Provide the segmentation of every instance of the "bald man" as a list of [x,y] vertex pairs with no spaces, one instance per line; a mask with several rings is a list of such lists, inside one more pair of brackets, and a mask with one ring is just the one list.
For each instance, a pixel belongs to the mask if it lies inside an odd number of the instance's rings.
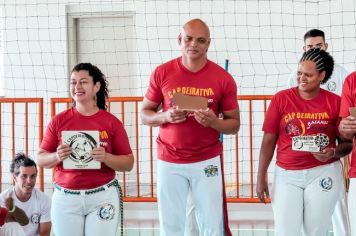
[[[157,189],[161,236],[184,236],[187,197],[189,190],[196,209],[196,217],[201,236],[213,236],[232,235],[227,224],[226,206],[224,199],[223,173],[221,166],[222,145],[219,139],[219,133],[230,134],[236,134],[240,125],[239,109],[236,98],[237,94],[237,86],[231,75],[218,65],[207,59],[207,53],[211,40],[208,26],[201,19],[194,19],[184,24],[177,40],[182,52],[182,56],[158,66],[151,75],[149,86],[142,105],[141,116],[143,123],[153,127],[160,126],[157,142],[158,146]],[[188,110],[180,109],[172,100],[173,95],[178,92],[191,96],[204,97],[208,99],[208,109]],[[220,112],[224,115],[223,119],[217,118]],[[163,111],[159,110],[161,104]]]

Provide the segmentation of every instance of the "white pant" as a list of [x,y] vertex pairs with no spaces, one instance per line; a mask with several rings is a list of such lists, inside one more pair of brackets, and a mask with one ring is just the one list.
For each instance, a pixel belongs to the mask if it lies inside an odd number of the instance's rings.
[[187,236],[198,236],[199,234],[199,230],[195,214],[195,208],[191,193],[189,190],[188,195],[186,211],[186,216],[185,231],[184,235]]
[[339,199],[341,191],[344,187],[343,184],[342,169],[340,161],[306,170],[286,170],[276,166],[273,186],[271,194],[275,225],[275,236],[299,236],[303,234],[309,236],[326,236],[330,226],[332,214],[335,208],[336,201]]
[[[341,192],[340,197],[337,202],[335,208],[334,212],[332,216],[333,234],[335,236],[350,236],[350,227],[347,206],[347,194],[345,188]],[[186,217],[185,236],[195,236],[199,235],[198,224],[197,226],[195,215],[195,209],[190,192],[189,192],[188,196]]]
[[348,214],[347,201],[347,195],[345,187],[344,186],[342,190],[341,191],[340,197],[337,202],[332,216],[333,234],[335,236],[350,236],[350,226]]
[[24,230],[23,229],[19,223],[15,222],[7,222],[1,227],[0,228],[0,236],[25,236]]
[[219,236],[223,235],[223,191],[221,171],[220,156],[201,162],[186,164],[180,164],[170,163],[159,160],[158,163],[157,174],[158,172],[157,184],[158,206],[160,222],[160,236],[184,236],[186,213],[186,207],[188,192],[191,188],[193,201],[196,208],[196,216],[199,229],[201,236]]
[[57,189],[55,189],[52,199],[52,208],[51,213],[53,230],[55,235],[62,236],[72,235],[79,236],[99,236],[97,235],[113,236],[117,235],[117,232],[119,220],[119,201],[118,192],[116,187],[111,187],[106,190],[88,195],[77,195],[65,193]]
[[348,206],[349,212],[348,210],[350,223],[351,232],[351,236],[356,236],[356,178],[350,178],[350,183],[348,195]]

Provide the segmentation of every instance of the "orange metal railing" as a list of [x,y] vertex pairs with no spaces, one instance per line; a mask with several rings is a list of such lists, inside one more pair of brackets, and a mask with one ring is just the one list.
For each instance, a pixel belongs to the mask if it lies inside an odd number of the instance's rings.
[[[15,153],[20,151],[29,154],[30,149],[29,138],[29,128],[35,126],[36,124],[29,124],[29,118],[33,116],[37,117],[37,134],[38,144],[39,145],[43,137],[43,98],[0,98],[0,168],[0,183],[3,183],[3,173],[4,173],[2,164],[5,159],[3,155],[6,145],[3,144],[5,142],[10,146],[5,150],[11,149],[11,158],[7,157],[7,162],[14,158]],[[43,192],[44,186],[43,169],[39,168],[39,186]],[[17,144],[18,139],[23,139],[23,146]],[[29,106],[34,107],[31,112],[36,109],[35,114],[29,112]],[[0,185],[0,191],[2,191],[2,185]],[[3,137],[8,139],[4,141]],[[6,119],[3,117],[7,117],[11,117]],[[11,133],[6,131],[11,130]],[[36,133],[31,135],[36,136]],[[22,125],[18,125],[19,122]]]
[[[253,120],[253,103],[256,101],[263,101],[263,112],[265,113],[267,109],[267,102],[272,99],[272,95],[241,95],[236,97],[239,102],[246,101],[248,102],[248,107],[247,111],[248,115],[248,132],[249,148],[250,146],[249,153],[249,196],[245,197],[240,197],[240,190],[239,185],[240,181],[239,174],[239,168],[238,164],[240,161],[240,157],[238,153],[239,144],[238,139],[239,141],[239,135],[236,135],[235,140],[236,149],[235,150],[236,176],[236,197],[227,197],[227,202],[240,203],[260,203],[259,199],[254,195],[254,168],[253,164],[257,157],[254,156],[253,151],[253,129],[254,125]],[[241,120],[241,123],[245,122],[245,120]],[[268,198],[268,202],[270,201]]]
[[[128,133],[133,147],[135,158],[135,164],[134,171],[127,173],[123,173],[121,182],[123,187],[124,200],[130,202],[152,202],[156,201],[155,189],[154,172],[155,157],[154,152],[154,129],[141,124],[139,117],[139,104],[144,99],[141,97],[113,97],[108,99],[108,111],[115,111],[125,126],[128,124],[126,108],[131,106],[132,110],[129,118],[133,123],[134,130]],[[253,118],[254,114],[254,103],[260,101],[263,105],[263,113],[267,108],[267,103],[273,96],[249,95],[237,96],[239,103],[247,103],[247,110],[242,112],[246,113],[247,119],[241,120],[241,123],[248,123],[248,133],[247,137],[250,149],[248,154],[249,163],[248,194],[242,197],[240,188],[241,176],[239,172],[239,164],[241,157],[239,154],[239,135],[235,135],[235,142],[234,159],[236,171],[234,179],[236,184],[235,195],[227,197],[228,202],[248,202],[250,203],[259,202],[254,193],[254,179],[255,175],[254,170],[254,162],[257,160],[253,152],[254,138],[253,136],[254,128]],[[51,98],[51,115],[53,116],[60,111],[68,108],[73,100],[69,98]],[[142,143],[140,129],[148,129],[149,135],[148,140],[149,150],[145,154],[140,156],[140,151]],[[141,176],[143,171],[139,168],[145,163],[141,160],[147,157],[149,177],[143,180]],[[144,191],[145,186],[148,190]],[[115,110],[114,106],[119,108]]]

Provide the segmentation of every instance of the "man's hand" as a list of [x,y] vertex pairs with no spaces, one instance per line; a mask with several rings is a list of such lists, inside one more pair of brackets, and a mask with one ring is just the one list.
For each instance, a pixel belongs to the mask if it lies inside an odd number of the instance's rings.
[[181,110],[175,107],[171,107],[173,108],[169,108],[165,113],[165,119],[166,123],[180,123],[186,120],[186,119],[188,112],[183,110]]
[[9,195],[5,200],[5,204],[6,208],[10,211],[12,210],[14,206],[13,195],[13,190],[10,190]]
[[[23,226],[29,223],[29,220],[25,212],[20,208],[15,206],[14,204],[13,197],[14,191],[12,190],[10,190],[9,195],[5,200],[5,205],[6,207],[9,211],[6,217],[5,222],[17,222],[22,226]],[[12,211],[14,212],[9,212]]]
[[205,127],[212,127],[214,123],[215,122],[219,119],[212,110],[208,108],[209,109],[203,110],[196,110],[194,113],[194,117],[198,123],[199,123]]
[[353,116],[349,116],[347,117],[342,119],[339,125],[339,130],[340,132],[344,137],[352,140],[354,136],[356,133],[356,118],[353,117]]

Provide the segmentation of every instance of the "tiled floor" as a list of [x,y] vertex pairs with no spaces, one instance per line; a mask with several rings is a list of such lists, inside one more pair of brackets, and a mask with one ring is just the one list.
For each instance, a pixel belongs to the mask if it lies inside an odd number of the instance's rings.
[[[245,236],[265,236],[273,235],[273,220],[272,211],[270,205],[258,204],[228,204],[230,226],[234,235]],[[125,216],[126,236],[159,236],[159,227],[157,207],[157,203],[125,203]]]
[[[228,204],[230,227],[234,236],[274,236],[273,227],[273,213],[270,204],[265,205],[263,204],[256,204],[234,203],[232,204]],[[125,218],[126,236],[159,236],[159,227],[157,207],[157,203],[125,203]],[[334,235],[330,233],[330,236]]]

